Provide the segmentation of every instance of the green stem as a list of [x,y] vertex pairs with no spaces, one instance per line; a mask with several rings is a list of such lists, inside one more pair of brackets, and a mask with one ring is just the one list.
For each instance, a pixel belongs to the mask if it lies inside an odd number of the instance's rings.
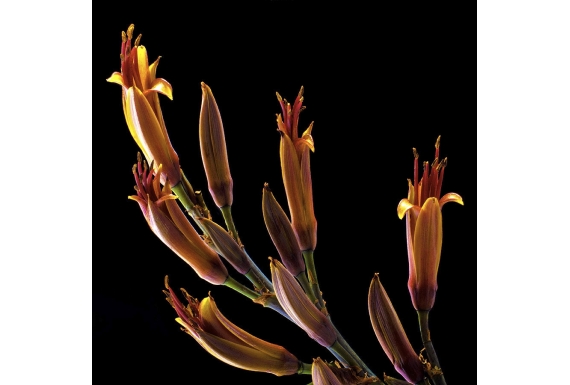
[[241,245],[241,242],[238,235],[237,230],[234,223],[230,205],[227,205],[220,208],[228,230],[232,235],[236,242]]
[[302,252],[305,261],[308,277],[308,279],[312,289],[312,291],[318,302],[317,306],[324,314],[328,314],[326,310],[325,303],[322,297],[318,281],[315,267],[314,260],[313,250],[306,250]]
[[429,311],[418,311],[418,317],[421,335],[423,344],[427,354],[431,367],[432,372],[431,377],[436,385],[447,385],[443,374],[441,370],[441,366],[431,340],[428,321]]
[[[333,323],[333,327],[335,331],[337,336],[337,340],[340,344],[354,360],[357,364],[363,371],[367,372],[369,376],[376,376],[367,366],[351,347],[348,343],[343,337],[334,324]],[[331,323],[332,325],[332,320]]]
[[305,271],[301,271],[296,277],[299,282],[304,290],[306,294],[313,304],[317,304],[318,301],[314,294],[307,278],[306,273]]
[[300,374],[311,375],[312,373],[312,364],[304,363],[305,362],[300,362],[300,364],[299,371],[296,373]]
[[259,294],[240,283],[230,276],[229,275],[227,279],[224,283],[224,285],[253,300],[257,299],[259,296]]

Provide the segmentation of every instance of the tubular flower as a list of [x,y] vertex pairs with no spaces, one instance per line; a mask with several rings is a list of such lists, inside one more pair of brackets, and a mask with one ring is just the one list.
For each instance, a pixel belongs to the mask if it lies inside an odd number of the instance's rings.
[[230,173],[224,131],[220,113],[215,99],[209,86],[202,82],[202,102],[199,125],[199,132],[201,152],[203,162],[208,182],[209,190],[215,202],[218,207],[231,206],[233,201],[233,181]]
[[266,182],[263,189],[262,208],[264,220],[268,231],[274,244],[278,251],[282,261],[285,266],[290,273],[295,276],[305,271],[305,265],[301,251],[290,222],[285,213],[273,195]]
[[206,351],[227,364],[246,370],[271,373],[277,376],[296,374],[299,370],[301,365],[297,358],[281,346],[270,343],[253,336],[230,322],[218,309],[214,300],[211,296],[203,299],[201,302],[190,296],[183,288],[182,291],[189,304],[185,307],[170,288],[166,277],[166,287],[169,291],[164,291],[168,301],[174,308],[179,317],[175,320],[183,326],[183,330],[194,338]]
[[155,170],[149,170],[145,162],[143,163],[139,152],[138,162],[133,168],[133,173],[135,178],[137,195],[127,197],[138,202],[144,216],[155,235],[172,250],[193,268],[196,273],[203,279],[215,285],[223,284],[228,276],[227,270],[218,255],[207,245],[189,222],[175,200],[176,198],[172,193],[168,179],[161,191],[160,187],[160,180],[155,176],[161,174],[161,165]]
[[147,160],[156,165],[163,164],[163,171],[168,177],[172,185],[176,185],[180,180],[180,174],[179,159],[170,142],[163,117],[157,93],[163,94],[172,100],[172,87],[167,81],[161,78],[156,78],[156,71],[160,57],[149,66],[146,48],[140,45],[141,34],[137,38],[131,48],[134,27],[131,23],[126,33],[122,31],[121,62],[121,72],[114,72],[106,81],[122,85],[122,102],[126,121],[131,134]]
[[277,298],[283,309],[299,327],[303,329],[309,336],[321,345],[325,347],[331,347],[335,342],[337,337],[333,326],[329,319],[309,300],[302,288],[290,272],[276,259],[270,258],[271,275]]
[[318,358],[313,360],[312,371],[312,380],[314,385],[344,385],[335,375],[331,368],[324,362],[323,362],[319,356]]
[[312,122],[299,139],[298,134],[298,123],[300,112],[306,107],[302,107],[303,97],[303,86],[294,102],[292,109],[290,104],[277,93],[277,97],[281,106],[283,117],[279,113],[277,117],[278,130],[281,136],[280,151],[282,174],[290,212],[292,226],[302,251],[314,250],[316,246],[317,221],[314,215],[309,150],[314,152],[314,143],[311,133],[314,124]]
[[409,276],[408,287],[415,310],[429,311],[433,307],[437,289],[437,274],[441,256],[442,238],[442,220],[441,209],[446,202],[454,202],[464,205],[461,196],[455,193],[448,193],[441,197],[441,189],[444,173],[447,163],[447,157],[440,162],[439,155],[440,137],[438,137],[436,143],[435,159],[430,168],[429,162],[423,162],[423,177],[419,180],[418,160],[419,156],[415,148],[413,149],[414,155],[414,182],[408,180],[408,198],[400,201],[397,208],[397,212],[400,219],[406,216],[406,228],[409,270]]
[[374,331],[385,353],[396,369],[408,382],[417,383],[424,377],[423,370],[423,366],[419,358],[415,353],[410,343],[393,306],[376,273],[371,283],[368,300],[369,314]]

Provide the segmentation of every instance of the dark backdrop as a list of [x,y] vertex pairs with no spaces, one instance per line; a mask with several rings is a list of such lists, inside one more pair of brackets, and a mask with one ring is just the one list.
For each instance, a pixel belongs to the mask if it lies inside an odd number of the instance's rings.
[[[292,323],[223,287],[210,286],[151,233],[137,204],[126,197],[134,193],[131,169],[138,150],[124,122],[120,87],[104,80],[120,68],[120,32],[134,22],[136,36],[141,32],[151,60],[162,55],[157,74],[172,83],[174,101],[161,96],[162,108],[172,142],[195,189],[207,190],[198,144],[198,123],[201,98],[200,81],[211,86],[222,113],[234,186],[234,217],[241,238],[253,260],[269,275],[268,256],[278,256],[264,227],[261,209],[262,184],[268,181],[278,201],[287,206],[281,180],[275,114],[280,111],[275,92],[292,101],[303,84],[307,109],[301,115],[300,127],[303,131],[313,119],[316,151],[311,157],[318,239],[315,255],[318,277],[333,320],[348,341],[375,372],[397,376],[372,332],[367,309],[367,292],[374,273],[378,271],[414,347],[419,351],[421,342],[407,288],[408,271],[404,222],[397,218],[396,205],[407,194],[407,179],[413,176],[412,146],[418,149],[421,160],[433,161],[435,139],[442,134],[441,154],[450,158],[442,191],[462,194],[466,206],[450,204],[443,208],[444,242],[436,304],[431,314],[432,336],[449,383],[475,383],[476,255],[476,155],[474,57],[474,29],[463,9],[360,9],[356,6],[307,8],[299,2],[273,1],[246,7],[220,5],[207,9],[189,5],[177,9],[157,3],[151,8],[125,3],[97,6],[94,22],[93,104],[94,164],[93,374],[96,384],[111,381],[201,384],[208,377],[213,384],[231,380],[252,384],[308,384],[310,376],[277,377],[235,369],[210,356],[174,322],[175,314],[162,295],[164,275],[169,274],[173,288],[184,287],[193,295],[202,299],[210,290],[222,312],[234,323],[260,338],[282,345],[306,363],[318,356],[329,360],[333,357]],[[207,199],[215,220],[223,222],[209,195]]]

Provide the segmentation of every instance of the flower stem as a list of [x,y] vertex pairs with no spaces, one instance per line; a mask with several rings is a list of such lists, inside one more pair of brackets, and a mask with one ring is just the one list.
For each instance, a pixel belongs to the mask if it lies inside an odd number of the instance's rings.
[[[337,336],[337,340],[339,343],[347,352],[354,360],[360,368],[370,376],[376,376],[367,366],[351,347],[338,330],[334,324],[333,325]],[[330,320],[330,315],[329,318]],[[332,325],[332,320],[331,323]]]
[[312,373],[312,364],[304,363],[305,362],[300,362],[300,364],[299,371],[296,373],[300,374],[311,375]]
[[323,300],[318,281],[315,267],[314,260],[313,250],[306,250],[302,252],[305,262],[307,271],[308,279],[312,289],[314,295],[318,301],[317,307],[326,314],[327,313],[324,300]]
[[432,378],[436,385],[446,385],[446,383],[437,355],[430,337],[430,334],[428,322],[429,311],[418,311],[418,317],[421,335],[423,344],[427,354],[429,361],[431,365],[430,373],[430,377]]
[[306,271],[301,271],[296,277],[306,294],[313,304],[317,304],[318,301],[313,292],[306,275]]
[[224,283],[224,285],[253,300],[258,298],[259,294],[240,283],[230,276],[229,275],[227,279]]
[[227,229],[232,235],[236,242],[241,245],[241,242],[238,235],[237,230],[234,223],[230,205],[227,205],[220,208],[221,211],[226,224]]

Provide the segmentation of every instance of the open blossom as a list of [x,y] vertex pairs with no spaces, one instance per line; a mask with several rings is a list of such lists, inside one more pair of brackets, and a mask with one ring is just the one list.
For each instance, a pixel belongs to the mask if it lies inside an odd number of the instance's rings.
[[314,143],[311,133],[314,124],[312,122],[300,138],[298,134],[298,124],[300,112],[304,109],[302,105],[303,99],[303,86],[300,91],[292,107],[287,101],[277,94],[283,115],[279,114],[277,118],[278,130],[281,135],[280,151],[282,174],[290,212],[292,226],[302,251],[316,249],[316,240],[317,222],[314,215],[312,185],[310,166],[310,151],[314,151]]
[[149,170],[145,162],[143,162],[139,154],[138,162],[133,168],[133,173],[135,178],[137,195],[128,197],[138,203],[149,226],[156,236],[194,269],[201,278],[215,285],[223,284],[228,277],[228,272],[217,253],[206,244],[190,223],[175,200],[176,198],[172,193],[168,179],[161,191],[159,180],[156,175],[161,173],[161,165],[155,170]]
[[409,268],[409,277],[408,286],[415,310],[428,311],[433,307],[437,289],[437,274],[441,256],[442,238],[442,220],[441,209],[446,202],[454,202],[464,205],[461,196],[455,193],[448,193],[441,197],[441,190],[444,173],[447,163],[447,159],[439,160],[440,137],[438,137],[435,147],[435,159],[431,165],[427,162],[423,162],[423,173],[420,180],[419,176],[418,153],[414,147],[414,182],[408,180],[409,191],[407,199],[402,199],[398,205],[397,212],[400,219],[406,216],[406,228]]
[[121,61],[121,72],[114,72],[106,81],[122,85],[122,101],[126,122],[131,134],[147,160],[157,166],[162,164],[163,170],[174,187],[180,180],[180,174],[179,159],[170,142],[163,117],[157,93],[161,93],[172,100],[172,87],[167,81],[161,78],[156,78],[156,71],[160,57],[149,66],[147,52],[145,47],[140,45],[141,34],[137,37],[132,47],[132,40],[134,27],[131,23],[126,33],[122,32]]
[[168,301],[174,308],[179,317],[175,320],[183,326],[183,330],[193,337],[204,349],[217,358],[230,365],[246,370],[271,373],[278,376],[296,374],[299,370],[301,365],[297,358],[283,347],[262,340],[248,333],[229,321],[218,309],[214,300],[211,296],[207,297],[200,301],[190,296],[186,291],[181,289],[188,303],[187,307],[183,305],[165,280],[168,291],[164,291]]

